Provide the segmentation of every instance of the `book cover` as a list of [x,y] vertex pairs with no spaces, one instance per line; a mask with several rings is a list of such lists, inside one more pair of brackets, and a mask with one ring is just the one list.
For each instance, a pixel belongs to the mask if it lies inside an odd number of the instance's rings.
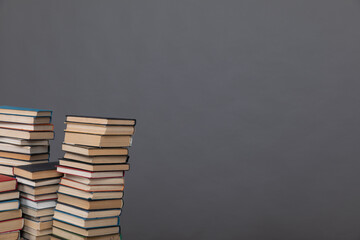
[[45,117],[52,116],[52,112],[51,110],[37,109],[33,108],[29,108],[10,106],[0,106],[0,113],[3,114],[7,114],[18,115],[39,117],[43,116]]

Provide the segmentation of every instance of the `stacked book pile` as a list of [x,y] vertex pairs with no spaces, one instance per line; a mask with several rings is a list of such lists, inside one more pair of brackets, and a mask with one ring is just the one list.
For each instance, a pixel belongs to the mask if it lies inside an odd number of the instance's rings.
[[22,233],[23,238],[31,240],[46,240],[50,239],[50,235],[52,232],[52,220],[54,213],[54,209],[56,205],[57,195],[61,174],[56,171],[57,162],[49,162],[47,163],[22,166],[14,168],[14,173],[16,176],[18,183],[18,189],[20,192],[20,201],[24,219],[24,227]]
[[58,202],[55,211],[53,225],[53,235],[60,239],[102,239],[121,239],[119,218],[123,204],[124,176],[124,171],[129,170],[128,157],[128,148],[131,144],[135,126],[135,119],[104,118],[73,116],[67,116],[66,121],[65,137],[63,147],[65,153],[64,158],[60,160],[57,170],[61,173],[65,174],[61,180],[58,195]]
[[26,108],[21,108],[5,106],[0,106],[0,174],[3,174],[13,176],[13,167],[48,162],[49,156],[49,140],[54,138],[53,126],[51,122],[52,111]]
[[20,211],[19,206],[19,193],[20,192],[16,191],[17,185],[16,179],[5,175],[0,175],[0,240],[15,240],[19,239],[19,232],[23,227],[24,222],[23,222],[21,209]]

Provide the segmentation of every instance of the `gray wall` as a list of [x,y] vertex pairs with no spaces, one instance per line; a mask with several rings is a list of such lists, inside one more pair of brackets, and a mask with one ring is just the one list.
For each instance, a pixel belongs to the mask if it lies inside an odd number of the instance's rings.
[[277,0],[224,0],[103,1],[83,0],[70,1],[0,0],[0,104],[54,109],[56,137],[52,144],[52,161],[62,156],[60,146],[63,139],[64,114],[75,114],[138,118],[138,123],[131,154],[131,170],[126,177],[125,208],[121,219],[124,239],[246,239],[303,240],[360,239],[360,113],[359,109],[360,95],[360,1],[316,0],[301,1]]

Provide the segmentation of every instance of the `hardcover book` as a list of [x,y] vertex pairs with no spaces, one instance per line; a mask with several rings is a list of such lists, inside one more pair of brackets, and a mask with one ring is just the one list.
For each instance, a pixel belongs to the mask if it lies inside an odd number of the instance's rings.
[[71,115],[67,115],[66,117],[66,121],[69,122],[85,123],[94,124],[112,125],[129,126],[133,126],[136,124],[136,120],[135,119],[117,118],[109,118],[99,117],[83,116]]
[[112,234],[116,234],[120,232],[120,228],[119,226],[113,227],[98,228],[90,229],[86,229],[82,228],[69,224],[59,221],[55,220],[53,222],[53,226],[67,231],[76,233],[80,235],[89,237],[96,236],[100,236]]
[[97,192],[85,191],[77,189],[72,187],[68,187],[60,184],[58,192],[63,194],[72,196],[84,199],[95,200],[115,199],[119,199],[123,197],[123,192],[121,191],[116,191],[108,192],[110,191],[102,192]]
[[0,175],[0,192],[12,191],[16,190],[17,184],[16,179],[8,176],[2,175]]
[[54,178],[62,176],[62,174],[58,173],[56,170],[56,165],[58,165],[58,162],[48,162],[48,163],[32,165],[22,166],[14,168],[14,175],[22,177],[28,179],[34,180],[50,178]]
[[86,200],[59,193],[58,196],[58,202],[59,202],[70,205],[87,210],[108,209],[118,208],[122,208],[123,204],[123,203],[122,199],[101,200]]
[[94,172],[105,171],[125,171],[129,170],[130,167],[129,164],[89,164],[81,162],[71,160],[67,159],[60,159],[59,162],[61,166],[69,167],[73,168],[82,169],[88,171]]
[[51,240],[64,240],[68,239],[75,240],[121,240],[120,235],[119,233],[115,234],[105,235],[101,236],[89,237],[84,236],[71,232],[65,230],[60,228],[54,227],[53,230],[53,234],[55,237],[52,236]]
[[22,146],[42,146],[40,145],[48,146],[49,144],[49,140],[28,140],[17,138],[0,137],[0,142],[5,143],[7,143]]
[[87,178],[98,178],[117,177],[122,177],[124,176],[124,172],[122,171],[115,171],[97,172],[93,172],[79,169],[61,166],[57,166],[57,171],[61,173],[72,175],[74,175]]
[[23,227],[24,222],[22,218],[16,218],[18,219],[13,219],[5,220],[0,222],[0,233],[5,233],[11,231],[16,231],[22,229]]
[[47,132],[43,131],[35,132],[37,131],[25,131],[9,129],[4,128],[0,128],[0,135],[3,136],[8,137],[19,138],[29,140],[50,140],[54,138],[54,132],[52,131]]
[[69,213],[74,214],[80,217],[85,218],[96,218],[113,217],[121,215],[121,209],[115,209],[95,210],[86,210],[70,205],[69,205],[62,203],[58,203],[56,207],[56,210]]
[[120,224],[120,220],[118,216],[114,217],[98,218],[82,218],[72,214],[56,210],[55,209],[54,218],[55,220],[63,222],[83,228],[87,229],[103,227],[110,227],[117,226]]
[[43,117],[49,116],[50,118],[52,115],[52,111],[50,110],[36,109],[32,108],[28,108],[9,106],[0,106],[0,114],[5,114],[22,115],[26,116]]
[[90,134],[101,135],[133,135],[135,130],[134,126],[124,126],[108,125],[92,124],[78,123],[70,122],[66,122],[66,127],[65,131],[68,132],[86,133]]
[[117,191],[123,191],[124,189],[124,185],[90,185],[84,184],[71,180],[64,178],[62,178],[60,184],[66,186],[70,187],[84,191],[95,192]]
[[19,201],[20,200],[10,200],[6,201],[1,201],[0,204],[0,212],[2,211],[6,211],[18,209],[20,204]]
[[[64,143],[62,146],[62,150],[64,151],[82,155],[87,156],[100,156],[121,155],[128,155],[129,153],[128,148],[114,147],[101,148],[85,146],[84,145],[66,144]],[[1,142],[1,137],[0,140]]]
[[[64,143],[70,144],[74,144],[90,146],[101,147],[126,147],[131,146],[132,136],[125,136],[119,135],[115,136],[111,135],[112,136],[98,135],[80,133],[66,132],[65,133]],[[0,133],[1,135],[1,130]]]

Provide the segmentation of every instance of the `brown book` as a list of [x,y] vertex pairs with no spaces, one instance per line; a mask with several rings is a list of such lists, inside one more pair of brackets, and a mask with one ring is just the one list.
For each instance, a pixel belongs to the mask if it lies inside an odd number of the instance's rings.
[[119,199],[123,197],[123,193],[122,191],[100,192],[93,192],[85,191],[73,188],[74,187],[69,187],[61,185],[60,184],[58,192],[61,193],[72,196],[85,199],[97,200],[114,199]]
[[123,203],[122,199],[101,200],[86,200],[74,197],[69,196],[59,193],[58,196],[58,202],[60,202],[66,204],[72,205],[79,208],[89,210],[103,209],[107,209],[122,208],[123,204]]
[[33,180],[43,179],[50,178],[54,178],[62,176],[62,174],[56,171],[56,166],[60,163],[56,162],[48,162],[48,163],[32,165],[22,166],[14,168],[14,175]]
[[28,108],[9,106],[0,106],[0,114],[6,114],[19,116],[23,116],[42,117],[51,117],[52,115],[52,111],[50,110],[36,109],[32,108]]
[[57,199],[57,194],[55,192],[53,193],[48,194],[34,195],[22,192],[21,195],[22,198],[24,198],[34,201],[39,201],[52,200]]
[[0,157],[0,165],[10,166],[12,167],[28,165],[35,164],[47,163],[48,162],[47,158],[46,160],[37,160],[33,161],[23,160],[19,160],[10,158],[6,158]]
[[16,180],[15,178],[4,175],[0,175],[0,193],[3,192],[12,191],[16,190],[17,184]]
[[36,209],[28,207],[22,205],[21,208],[24,214],[34,217],[40,217],[49,216],[54,214],[54,208],[40,209]]
[[13,199],[18,199],[20,194],[19,195],[19,191],[10,191],[6,192],[1,192],[0,195],[0,201],[5,201]]
[[67,174],[66,173],[64,177],[70,180],[71,180],[85,184],[90,185],[124,185],[125,181],[123,177],[117,177],[99,178],[89,178],[83,177]]
[[57,192],[59,186],[58,184],[54,185],[43,186],[39,187],[32,187],[27,185],[19,184],[18,185],[18,190],[21,192],[28,193],[26,194],[36,195],[49,194]]
[[81,162],[73,161],[66,159],[60,159],[59,162],[61,166],[69,167],[74,168],[82,169],[88,171],[94,172],[105,171],[125,171],[129,170],[129,164],[95,164],[97,165],[83,163]]
[[120,234],[114,234],[106,235],[91,237],[82,236],[75,233],[70,232],[62,229],[60,228],[54,227],[53,230],[53,235],[57,236],[60,238],[54,237],[52,235],[51,240],[61,240],[65,239],[78,240],[120,240]]
[[54,132],[50,131],[49,132],[43,131],[30,131],[16,130],[10,129],[0,128],[0,136],[8,137],[19,138],[29,140],[49,140],[54,138]]
[[12,232],[0,233],[0,240],[18,240],[20,236],[20,232],[18,231],[10,231]]
[[7,158],[11,158],[21,160],[29,161],[42,160],[46,160],[49,158],[49,154],[48,153],[42,154],[26,154],[16,153],[10,152],[0,151],[0,157]]
[[83,116],[71,115],[67,115],[66,117],[66,121],[69,122],[85,123],[94,124],[113,125],[129,126],[133,126],[136,124],[136,120],[135,119],[119,118],[109,118],[101,117]]
[[102,148],[85,146],[81,145],[67,144],[64,143],[62,146],[62,150],[66,152],[71,152],[77,154],[88,156],[101,156],[120,155],[128,155],[129,153],[128,149],[126,148],[116,147],[112,147]]
[[60,184],[66,186],[70,187],[84,191],[93,192],[99,192],[112,191],[110,192],[117,191],[123,191],[124,189],[124,185],[90,185],[84,184],[74,181],[64,178],[62,178]]
[[51,122],[51,118],[49,117],[38,117],[26,116],[12,115],[4,114],[0,114],[0,121],[7,122],[11,122],[29,124],[48,124]]
[[23,224],[24,224],[23,218],[16,218],[18,219],[13,219],[1,221],[0,224],[0,233],[4,233],[6,232],[19,230],[23,228]]
[[54,215],[54,219],[63,221],[64,222],[80,227],[85,228],[91,228],[104,227],[115,226],[119,224],[119,217],[113,217],[98,219],[85,219],[79,218],[69,214],[57,211],[55,211]]
[[66,174],[73,175],[90,178],[97,178],[116,177],[122,177],[124,176],[124,172],[122,171],[111,171],[97,172],[93,172],[85,170],[78,169],[69,167],[62,166],[58,166],[57,169],[58,172]]
[[92,236],[100,236],[119,233],[120,229],[119,227],[108,227],[102,228],[86,229],[78,227],[55,220],[53,222],[53,226],[67,231],[79,234],[79,235],[91,237]]
[[53,220],[40,222],[34,221],[30,219],[25,218],[24,221],[24,226],[37,230],[43,230],[52,228],[52,221]]
[[65,131],[70,132],[86,133],[90,134],[103,135],[133,135],[135,130],[134,126],[127,126],[111,125],[91,124],[82,123],[66,122],[66,127]]
[[69,213],[77,216],[83,218],[103,218],[108,217],[119,216],[121,213],[121,209],[115,209],[95,210],[84,210],[79,208],[64,204],[60,203],[57,203],[56,208],[56,210]]
[[69,152],[65,152],[64,159],[68,159],[83,162],[93,164],[117,164],[126,163],[128,159],[128,156],[121,156],[123,155],[117,156],[86,156]]
[[39,236],[43,236],[48,235],[52,233],[52,229],[51,228],[42,230],[38,230],[31,228],[27,226],[24,226],[23,231],[24,232],[31,234],[29,235]]
[[[48,240],[52,237],[49,234],[37,236],[30,234],[24,231],[22,231],[22,235],[23,239],[30,240]],[[50,232],[47,230],[42,230],[45,231]]]
[[76,144],[89,146],[102,147],[127,147],[131,145],[132,137],[130,136],[105,136],[89,134],[77,133],[69,132],[65,132],[65,134],[64,143],[71,144]]
[[4,211],[0,212],[0,221],[4,221],[6,220],[20,218],[22,217],[22,213],[21,209],[15,209],[17,210]]

